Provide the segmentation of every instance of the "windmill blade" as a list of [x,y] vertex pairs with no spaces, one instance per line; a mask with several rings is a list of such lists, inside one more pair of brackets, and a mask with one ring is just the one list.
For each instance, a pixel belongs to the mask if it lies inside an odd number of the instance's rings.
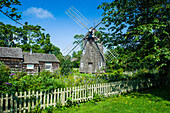
[[90,24],[89,23],[89,22],[78,10],[74,7],[72,6],[66,10],[65,13],[79,25],[82,27],[82,24],[88,31],[88,27],[86,25]]
[[93,30],[97,27],[103,22],[101,20],[93,29]]
[[71,49],[72,50],[68,52],[66,56],[67,56],[79,45],[84,39],[84,38],[75,45],[77,46],[75,46]]
[[112,51],[106,48],[105,47],[106,54],[105,52],[105,56],[108,62],[112,61],[112,60],[117,58],[119,56],[118,53],[116,53],[113,49]]
[[67,54],[71,47],[72,49],[75,45],[71,42],[70,44],[65,47],[62,51],[63,55]]

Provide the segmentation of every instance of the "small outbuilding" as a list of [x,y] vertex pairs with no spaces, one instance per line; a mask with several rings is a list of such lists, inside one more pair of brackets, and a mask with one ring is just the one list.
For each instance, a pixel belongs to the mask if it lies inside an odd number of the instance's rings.
[[0,47],[0,61],[3,62],[7,66],[13,71],[20,71],[27,72],[27,74],[34,74],[42,71],[45,70],[52,72],[56,70],[59,70],[59,61],[54,54],[35,53],[26,52],[22,52],[22,49],[20,48],[14,48],[4,47]]
[[59,61],[54,54],[49,54],[39,53],[35,53],[23,52],[23,59],[24,57],[23,66],[23,71],[24,71],[30,74],[40,72],[44,70],[46,70],[52,72],[56,70],[59,70]]

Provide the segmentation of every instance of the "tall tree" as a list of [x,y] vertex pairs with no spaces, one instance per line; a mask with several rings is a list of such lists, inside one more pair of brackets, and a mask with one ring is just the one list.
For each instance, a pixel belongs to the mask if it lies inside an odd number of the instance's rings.
[[57,57],[60,62],[60,65],[61,67],[64,61],[64,58],[60,50],[60,48],[59,48],[54,45],[52,45],[52,54],[53,54]]
[[104,14],[103,23],[104,21],[106,28],[110,31],[108,32],[103,32],[104,34],[101,40],[106,46],[118,46],[124,47],[125,51],[129,51],[129,53],[134,53],[128,55],[129,59],[127,62],[141,62],[149,68],[151,69],[156,68],[160,70],[162,74],[168,74],[170,69],[169,68],[170,66],[168,62],[169,62],[170,58],[170,44],[169,27],[170,29],[169,20],[169,8],[170,6],[168,0],[114,0],[113,2],[109,3],[104,3],[98,7],[104,10],[103,16]]

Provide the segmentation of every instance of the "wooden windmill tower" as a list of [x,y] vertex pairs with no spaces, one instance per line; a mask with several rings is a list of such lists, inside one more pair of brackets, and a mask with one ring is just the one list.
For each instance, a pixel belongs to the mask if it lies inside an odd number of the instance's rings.
[[97,42],[100,39],[93,34],[98,30],[94,29],[102,22],[99,22],[96,26],[88,28],[85,24],[86,24],[88,20],[76,9],[72,6],[71,7],[67,9],[65,13],[70,17],[77,23],[81,26],[84,26],[88,31],[84,37],[82,39],[68,54],[72,51],[82,42],[83,42],[83,46],[82,53],[81,57],[80,64],[79,72],[84,73],[94,73],[98,72],[102,73],[105,68],[106,65],[104,56],[103,52],[103,48],[102,44]]
[[98,39],[94,34],[96,30],[94,28],[90,28],[89,31],[84,38],[83,48],[80,62],[80,66],[79,71],[83,73],[95,73],[99,71],[101,72],[105,72],[103,70],[105,67],[106,66],[103,52],[103,48],[102,44],[98,43],[97,44]]

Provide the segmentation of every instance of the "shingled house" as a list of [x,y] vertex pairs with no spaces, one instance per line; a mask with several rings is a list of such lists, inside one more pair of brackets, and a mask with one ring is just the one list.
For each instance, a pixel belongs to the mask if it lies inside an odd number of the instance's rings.
[[50,54],[36,53],[23,52],[23,59],[24,57],[23,66],[23,71],[24,71],[31,74],[34,73],[41,72],[43,70],[47,70],[51,72],[52,72],[59,69],[59,61],[55,56],[54,54]]
[[12,48],[4,47],[0,47],[0,61],[3,62],[5,62],[3,63],[12,69],[10,70],[17,71],[22,71],[23,58],[22,53],[22,49],[20,48]]
[[16,71],[23,71],[29,73],[27,74],[32,74],[40,72],[43,70],[47,70],[51,72],[52,72],[59,69],[59,60],[54,56],[56,55],[50,54],[36,53],[22,52],[22,49],[20,48],[16,48],[0,47],[0,61],[2,62],[13,70]]

